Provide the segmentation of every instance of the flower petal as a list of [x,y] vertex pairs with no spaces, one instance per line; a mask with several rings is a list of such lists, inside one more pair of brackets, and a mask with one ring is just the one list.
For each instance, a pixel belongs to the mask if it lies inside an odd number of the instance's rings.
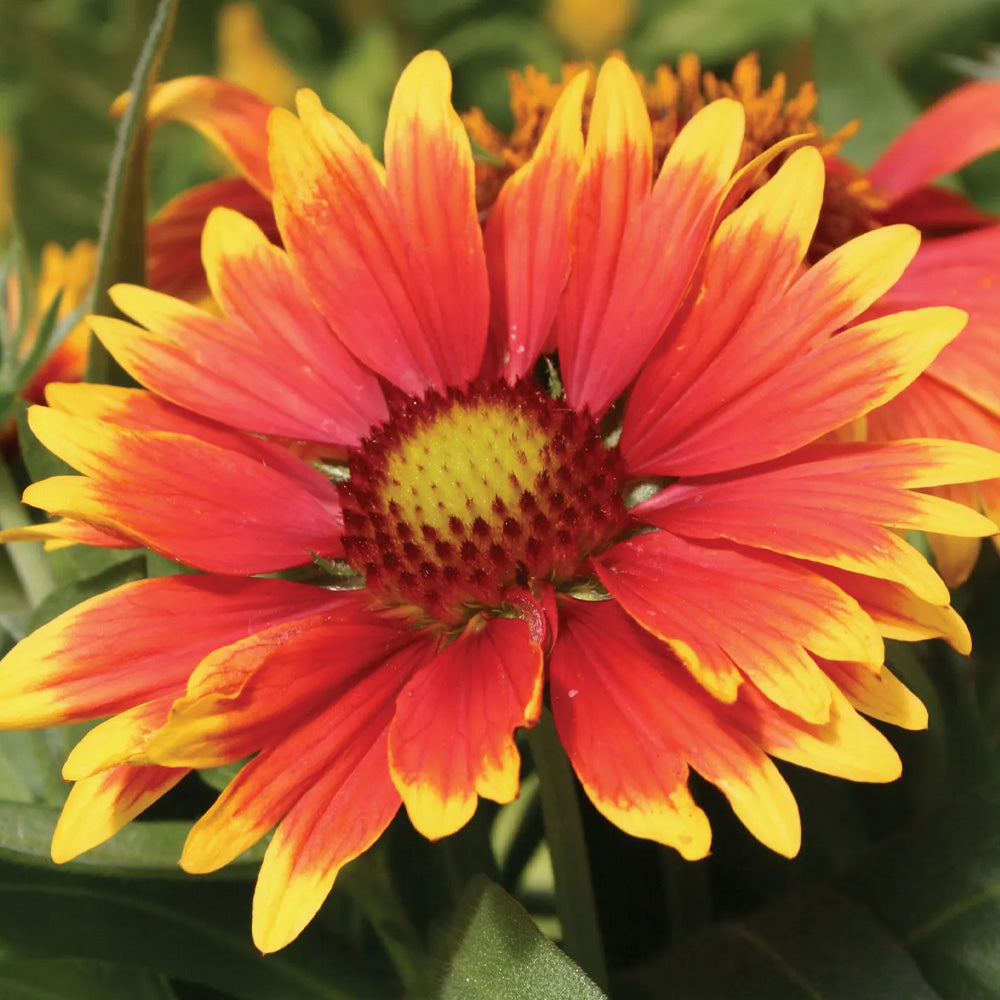
[[[444,141],[449,172],[408,176],[398,157],[406,145],[394,145],[394,166],[388,178],[371,153],[344,123],[324,110],[313,92],[301,91],[298,102],[300,118],[276,111],[269,122],[271,168],[276,182],[275,213],[284,243],[327,321],[357,358],[410,395],[422,396],[428,389],[463,385],[477,373],[483,355],[488,319],[488,291],[485,264],[472,198],[472,159],[463,152],[449,104],[450,78],[439,57],[426,53],[413,61],[397,86],[391,120],[411,138],[413,154],[423,163],[435,159],[434,144]],[[406,223],[418,220],[400,211],[399,199],[420,184],[420,225],[429,231],[407,232]],[[429,215],[431,202],[448,223],[435,232]],[[423,116],[417,124],[413,119],[418,107]],[[469,211],[476,230],[470,229]]]
[[107,840],[181,781],[189,772],[184,769],[149,767],[135,767],[125,764],[77,782],[71,790],[54,831],[51,847],[52,859],[58,864],[65,863]]
[[201,256],[201,234],[209,213],[218,206],[228,206],[257,223],[271,242],[277,242],[279,237],[271,203],[243,178],[221,178],[188,189],[166,203],[149,222],[146,232],[147,258],[147,283],[152,289],[193,302],[199,302],[209,294]]
[[[1000,447],[1000,415],[984,409],[963,393],[927,373],[903,393],[868,416],[868,432],[871,440],[886,441],[901,437],[932,434],[994,448]],[[950,587],[957,587],[967,579],[976,564],[980,546],[978,541],[932,533],[927,536],[933,550],[938,570]],[[963,477],[954,476],[959,485],[937,482],[929,484],[932,492],[974,508],[981,507],[995,524],[1000,520],[1000,478],[964,485],[963,480],[984,479],[984,475],[970,472]]]
[[813,725],[775,705],[748,683],[741,688],[741,701],[733,710],[733,719],[754,742],[764,748],[771,756],[824,773],[854,781],[885,782],[896,780],[901,772],[901,764],[897,753],[886,738],[858,714],[832,680],[827,680],[831,690],[831,717],[826,724]]
[[77,781],[124,763],[131,762],[141,756],[149,739],[166,719],[173,701],[183,693],[183,685],[179,682],[172,692],[113,716],[88,731],[75,746],[64,763],[62,775],[66,781]]
[[[158,84],[151,94],[147,111],[147,122],[152,127],[168,121],[182,122],[197,130],[218,148],[262,195],[270,197],[271,183],[267,160],[267,120],[273,106],[243,87],[209,76],[185,76]],[[112,114],[116,116],[123,114],[131,99],[131,93],[124,93],[112,104]]]
[[541,647],[531,641],[528,626],[521,620],[498,618],[472,624],[464,634],[445,648],[408,683],[398,698],[396,714],[389,731],[389,761],[392,774],[414,827],[431,840],[446,836],[461,828],[474,814],[478,795],[500,802],[510,802],[518,792],[520,762],[513,738],[515,728],[534,725],[540,715],[543,679],[543,661]]
[[868,577],[827,566],[822,568],[823,574],[857,601],[874,622],[883,637],[907,641],[916,641],[932,638],[944,638],[959,654],[968,655],[971,650],[971,638],[967,627],[959,614],[949,605],[937,605],[920,599],[905,587],[887,580]]
[[935,530],[943,526],[959,533],[977,534],[990,530],[990,523],[973,511],[907,490],[945,482],[993,475],[1000,459],[988,450],[943,440],[819,446],[742,473],[676,483],[635,509],[635,513],[649,523],[688,538],[728,540],[900,583],[933,604],[948,604],[948,590],[919,553],[883,525]]
[[851,328],[822,343],[747,390],[730,398],[695,424],[675,423],[671,413],[650,423],[643,414],[640,400],[632,399],[626,413],[621,448],[631,471],[640,474],[696,476],[745,467],[779,457],[810,443],[889,400],[917,378],[938,353],[965,326],[965,313],[943,306],[885,316]]
[[260,573],[308,563],[314,554],[333,559],[340,554],[341,513],[335,488],[319,473],[278,446],[233,433],[230,449],[172,431],[138,431],[44,407],[31,407],[28,421],[37,437],[55,453],[90,477],[58,476],[29,486],[24,501],[52,513],[83,521],[103,530],[124,534],[169,557],[210,572]]
[[911,730],[925,729],[928,724],[928,713],[922,702],[885,667],[876,675],[862,665],[843,662],[826,662],[822,664],[824,670],[855,708],[869,716]]
[[792,794],[770,760],[724,720],[720,704],[696,685],[663,645],[635,625],[614,602],[580,602],[569,600],[562,605],[562,629],[552,654],[550,682],[553,712],[560,737],[586,792],[600,812],[626,832],[674,847],[688,860],[706,856],[712,835],[705,815],[692,800],[687,787],[688,764],[721,789],[744,825],[761,841],[787,857],[797,853],[800,836],[799,816]]
[[476,376],[482,360],[489,316],[489,291],[482,235],[475,199],[475,169],[470,142],[462,121],[451,105],[451,71],[440,52],[429,51],[418,54],[402,72],[389,109],[385,138],[386,190],[397,220],[398,232],[405,237],[417,290],[422,293],[421,311],[424,329],[449,385],[460,385]]
[[337,768],[323,775],[283,820],[266,852],[258,878],[253,905],[253,942],[264,953],[276,951],[294,939],[319,910],[343,865],[368,849],[387,827],[398,810],[401,797],[391,781],[386,756],[386,729],[376,734],[367,730],[359,741],[363,754],[345,776]]
[[[183,575],[136,581],[81,602],[20,642],[0,663],[0,724],[5,728],[36,728],[112,714],[172,692],[183,685],[192,668],[211,650],[278,623],[320,611],[336,599],[329,592],[310,586],[270,579],[235,579],[204,575]],[[113,651],[108,644],[109,636],[114,637]]]
[[611,58],[602,66],[589,126],[586,152],[571,216],[570,241],[573,264],[557,322],[561,370],[569,402],[575,407],[600,415],[636,375],[653,346],[671,321],[698,263],[739,153],[744,117],[740,104],[724,99],[711,103],[689,122],[671,148],[653,190],[649,193],[651,138],[648,112],[633,76],[622,60]]
[[855,601],[828,581],[795,562],[751,550],[693,543],[663,531],[640,535],[612,547],[595,561],[598,575],[611,594],[639,624],[667,643],[699,682],[722,701],[735,702],[741,676],[750,677],[769,699],[812,722],[825,722],[831,709],[828,688],[810,652],[832,659],[858,660],[880,665],[885,651],[872,622]]
[[[1000,225],[976,232],[925,241],[910,267],[899,281],[877,305],[881,312],[945,303],[968,312],[970,321],[960,336],[945,348],[929,368],[929,374],[948,384],[1000,418],[1000,353],[996,349],[1000,331],[1000,284],[997,280],[997,261],[1000,257]],[[932,430],[932,436],[949,436]],[[1000,443],[999,431],[993,445]]]
[[[213,805],[190,830],[181,860],[182,867],[189,872],[211,872],[223,867],[267,833],[318,785],[335,786],[347,780],[371,747],[379,746],[388,776],[386,734],[400,689],[412,672],[430,659],[434,652],[431,643],[411,643],[398,652],[388,656],[334,696],[315,716],[275,741],[242,767]],[[401,803],[398,793],[394,793],[395,807]]]
[[146,749],[148,761],[168,766],[213,767],[237,760],[266,747],[314,715],[320,707],[339,697],[404,644],[412,641],[398,623],[368,612],[366,594],[332,594],[322,612],[255,632],[207,655],[191,674],[185,695],[176,701],[165,724],[149,742]]
[[203,252],[213,292],[231,315],[219,318],[184,302],[138,286],[116,285],[110,294],[118,307],[149,330],[112,318],[92,317],[93,330],[131,375],[173,403],[237,428],[274,436],[336,444],[356,444],[366,435],[373,421],[385,418],[384,398],[374,377],[359,366],[339,343],[309,301],[280,249],[272,246],[253,223],[223,208],[212,213],[206,226]]
[[569,207],[583,154],[582,105],[590,74],[580,73],[569,83],[557,101],[532,159],[506,180],[491,211],[485,230],[485,249],[491,288],[491,331],[494,341],[505,349],[503,370],[510,381],[530,374],[540,354],[546,348],[569,269]]
[[1000,148],[1000,119],[996,112],[1000,99],[1000,81],[978,81],[961,86],[943,98],[917,118],[915,122],[893,141],[869,170],[868,175],[873,184],[893,200],[917,188],[949,174],[987,153]]

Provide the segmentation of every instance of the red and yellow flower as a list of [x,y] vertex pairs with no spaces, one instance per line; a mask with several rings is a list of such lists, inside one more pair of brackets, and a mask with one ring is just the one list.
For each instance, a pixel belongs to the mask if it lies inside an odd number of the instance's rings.
[[141,287],[117,286],[112,298],[135,323],[98,317],[94,331],[144,389],[55,385],[29,419],[41,441],[80,472],[31,485],[25,500],[62,520],[11,535],[148,547],[202,572],[140,581],[86,601],[22,641],[0,665],[0,723],[26,728],[108,716],[71,752],[63,774],[75,782],[53,840],[53,857],[65,861],[109,837],[193,769],[250,759],[190,833],[181,862],[192,873],[217,870],[273,829],[254,901],[254,940],[267,952],[293,939],[321,905],[341,867],[377,840],[402,804],[423,835],[442,838],[466,824],[480,796],[506,803],[518,793],[517,729],[535,724],[547,699],[569,758],[594,806],[624,830],[702,858],[710,848],[709,822],[687,789],[690,768],[719,787],[750,832],[778,853],[794,855],[801,839],[797,806],[772,757],[859,781],[892,781],[901,766],[892,746],[859,712],[912,729],[926,724],[926,710],[883,666],[883,638],[943,637],[964,652],[970,640],[942,581],[897,529],[981,536],[996,530],[982,514],[924,490],[1000,474],[1000,456],[969,444],[928,440],[836,444],[829,433],[885,403],[916,379],[966,322],[958,309],[926,308],[856,322],[901,276],[920,242],[911,226],[889,225],[850,241],[803,271],[823,199],[823,157],[802,148],[744,201],[760,163],[734,176],[745,128],[741,104],[719,99],[690,119],[654,173],[650,121],[636,79],[618,58],[602,66],[583,136],[584,75],[565,87],[531,158],[507,180],[482,230],[469,139],[450,103],[450,73],[440,54],[420,54],[402,74],[389,112],[384,165],[307,90],[298,95],[298,113],[272,112],[266,173],[282,248],[252,220],[226,208],[209,214],[201,249],[216,312]]
[[[1000,256],[1000,226],[961,195],[932,183],[1000,146],[1000,80],[963,84],[932,107],[890,145],[867,172],[841,157],[840,146],[856,132],[860,122],[852,122],[833,136],[824,136],[812,118],[817,102],[816,88],[809,82],[789,98],[783,73],[764,89],[756,55],[739,60],[730,82],[702,70],[698,58],[690,53],[680,58],[676,71],[661,65],[649,81],[637,75],[653,128],[655,159],[664,157],[684,124],[707,103],[724,98],[739,100],[748,113],[740,165],[750,162],[760,151],[791,136],[803,135],[823,153],[827,176],[823,206],[807,259],[813,263],[854,236],[898,221],[919,227],[925,239],[908,270],[877,306],[881,313],[945,303],[964,309],[970,318],[966,332],[945,350],[913,386],[868,418],[867,435],[873,440],[930,435],[1000,447],[1000,283],[996,278]],[[510,135],[499,132],[476,110],[464,116],[472,135],[497,161],[479,163],[479,203],[487,211],[503,179],[530,157],[557,97],[582,66],[567,65],[561,83],[533,70],[511,76],[511,103],[515,124]],[[964,581],[975,566],[980,540],[933,534],[930,538],[940,572],[953,587]],[[1000,513],[1000,480],[940,488],[940,494],[980,508],[995,519]]]

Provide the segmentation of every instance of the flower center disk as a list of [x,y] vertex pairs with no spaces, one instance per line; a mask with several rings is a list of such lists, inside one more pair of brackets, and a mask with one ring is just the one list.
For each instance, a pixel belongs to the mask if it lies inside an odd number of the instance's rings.
[[390,415],[349,457],[350,481],[340,486],[345,525],[344,545],[349,564],[366,578],[366,584],[382,605],[412,605],[446,626],[460,624],[479,610],[502,608],[505,592],[513,586],[530,588],[531,580],[549,580],[558,585],[585,573],[588,555],[610,542],[627,521],[621,494],[623,463],[616,448],[607,448],[592,417],[575,412],[525,381],[512,386],[502,382],[477,383],[465,390],[429,394],[423,400],[400,396],[389,401]]

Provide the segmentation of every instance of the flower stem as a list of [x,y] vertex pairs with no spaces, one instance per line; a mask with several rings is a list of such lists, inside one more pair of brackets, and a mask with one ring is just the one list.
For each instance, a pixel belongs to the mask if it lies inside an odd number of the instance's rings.
[[547,842],[550,851],[555,882],[557,911],[562,929],[562,945],[567,954],[587,973],[602,990],[607,990],[608,977],[574,775],[557,734],[551,713],[546,709],[537,725],[529,731],[528,738],[533,760],[540,779],[540,794]]
[[[30,606],[34,609],[54,587],[54,578],[40,542],[19,542],[8,547],[7,551]],[[0,460],[0,526],[4,529],[25,527],[31,523],[20,502],[20,493],[6,464]]]

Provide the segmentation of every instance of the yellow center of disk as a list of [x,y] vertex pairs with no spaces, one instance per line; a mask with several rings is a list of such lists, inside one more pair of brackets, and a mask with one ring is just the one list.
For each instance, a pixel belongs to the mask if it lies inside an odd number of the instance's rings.
[[624,469],[618,450],[605,447],[593,418],[551,398],[529,383],[496,381],[416,398],[391,397],[389,417],[349,455],[350,480],[338,485],[344,517],[343,543],[348,564],[364,575],[369,593],[384,606],[405,606],[446,627],[459,626],[480,609],[496,609],[505,603],[510,588],[532,588],[532,581],[551,583],[574,579],[583,569],[588,556],[623,528],[627,516],[619,493]]
[[381,493],[387,507],[394,502],[396,516],[416,529],[426,525],[447,536],[450,519],[456,517],[470,527],[479,517],[489,524],[503,523],[503,510],[515,510],[521,497],[546,468],[549,436],[531,415],[492,400],[477,400],[458,403],[406,437],[385,459],[385,484]]

